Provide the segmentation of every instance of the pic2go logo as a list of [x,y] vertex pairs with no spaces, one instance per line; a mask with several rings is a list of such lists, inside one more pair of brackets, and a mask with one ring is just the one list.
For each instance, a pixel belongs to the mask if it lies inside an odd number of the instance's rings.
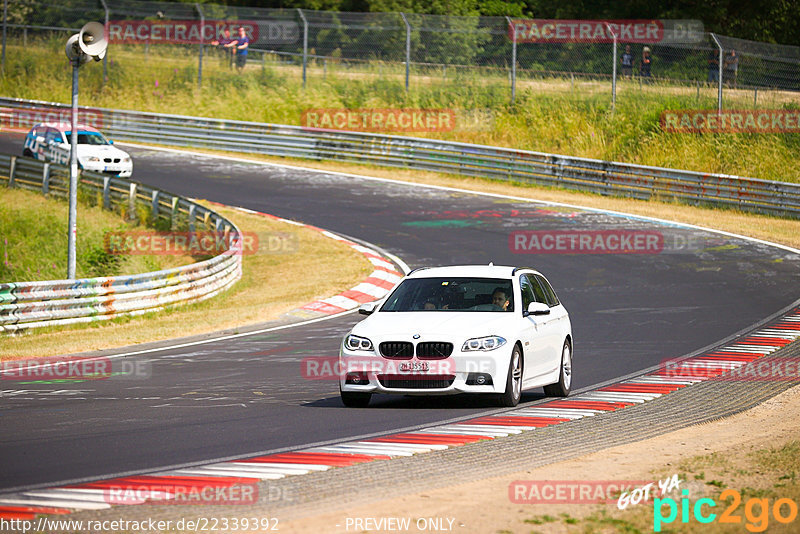
[[[742,501],[740,493],[736,490],[726,489],[720,494],[719,499],[723,501],[732,500],[720,516],[711,512],[711,508],[717,507],[717,503],[711,498],[700,498],[692,505],[688,497],[689,491],[684,488],[680,502],[680,506],[673,498],[655,498],[653,508],[654,532],[662,532],[662,525],[671,524],[677,520],[680,511],[680,522],[687,525],[690,521],[690,511],[697,523],[708,524],[715,521],[722,524],[742,524],[742,517],[736,513]],[[769,500],[765,498],[749,498],[744,505],[745,527],[749,532],[763,532],[769,527],[770,513],[777,522],[784,524],[792,523],[797,517],[798,513],[797,505],[793,500],[786,498],[777,499],[770,508]],[[664,516],[664,507],[668,508],[668,514]]]

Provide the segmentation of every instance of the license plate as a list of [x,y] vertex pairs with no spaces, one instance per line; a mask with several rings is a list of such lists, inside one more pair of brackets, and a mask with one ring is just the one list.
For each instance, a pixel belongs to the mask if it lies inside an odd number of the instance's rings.
[[399,366],[399,370],[407,372],[422,371],[429,371],[429,366],[428,362],[401,362]]

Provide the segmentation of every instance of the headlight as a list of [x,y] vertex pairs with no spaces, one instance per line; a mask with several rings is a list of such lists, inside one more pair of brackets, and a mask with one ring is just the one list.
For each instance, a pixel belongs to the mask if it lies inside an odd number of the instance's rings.
[[98,157],[94,156],[88,156],[83,159],[87,162],[99,162],[102,160]]
[[122,158],[122,162],[126,163],[130,163],[131,162],[131,158],[128,156]]
[[345,339],[345,347],[351,350],[356,351],[354,350],[372,351],[373,347],[372,343],[369,339],[357,336],[350,334]]
[[503,346],[507,340],[499,336],[487,336],[485,337],[468,339],[462,346],[462,352],[475,351],[491,351]]

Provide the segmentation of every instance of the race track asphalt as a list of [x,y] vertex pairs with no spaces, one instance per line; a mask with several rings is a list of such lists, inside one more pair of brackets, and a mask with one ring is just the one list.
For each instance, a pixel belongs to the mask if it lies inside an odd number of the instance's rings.
[[[303,222],[373,243],[402,258],[410,266],[487,263],[534,266],[549,278],[571,315],[575,341],[574,388],[581,388],[640,370],[710,345],[788,306],[796,299],[800,257],[785,250],[694,229],[606,213],[402,184],[130,147],[135,163],[134,179],[179,194],[252,209]],[[340,404],[336,381],[304,379],[301,372],[302,358],[336,355],[340,339],[360,317],[353,314],[317,323],[253,336],[127,357],[128,362],[143,362],[150,371],[148,379],[92,381],[71,384],[4,381],[0,386],[0,491],[135,471],[159,470],[171,465],[258,453],[422,425],[493,409],[481,399],[458,397],[414,398],[376,396],[368,409],[346,409]],[[658,233],[665,248],[658,253],[628,254],[536,254],[512,251],[508,235],[520,230],[548,232],[593,231]],[[20,153],[20,136],[0,133],[0,151]],[[541,390],[525,393],[523,403],[543,398]],[[318,270],[322,277],[327,260],[319,258]]]

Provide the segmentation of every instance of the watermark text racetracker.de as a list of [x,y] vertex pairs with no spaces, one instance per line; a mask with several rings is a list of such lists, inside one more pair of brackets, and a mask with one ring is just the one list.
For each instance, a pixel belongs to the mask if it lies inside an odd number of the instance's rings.
[[697,20],[644,19],[635,20],[577,20],[555,19],[515,19],[509,26],[508,39],[520,43],[612,43],[615,38],[620,42],[646,44],[669,43],[696,43],[704,40],[704,28],[702,22]]
[[512,253],[519,254],[644,254],[693,253],[724,244],[728,241],[719,238],[694,234],[670,233],[654,230],[547,230],[533,231],[522,230],[509,233],[509,248]]
[[[71,119],[71,110],[67,108],[56,108],[34,107],[21,109],[0,107],[0,126],[14,130],[26,130],[40,123],[69,123]],[[79,124],[90,126],[102,130],[105,125],[103,110],[91,108],[79,108],[78,119]]]
[[[376,357],[368,357],[348,356],[341,359],[336,356],[324,356],[322,357],[305,357],[301,362],[301,374],[303,378],[310,380],[333,380],[357,378],[356,384],[363,380],[365,383],[370,375],[401,375],[405,378],[412,380],[416,379],[423,380],[436,376],[444,376],[456,374],[456,364],[453,358],[425,360],[419,360],[415,358],[410,360],[393,360]],[[464,368],[470,372],[492,373],[494,365],[490,360],[460,362]]]
[[298,239],[296,235],[288,232],[244,232],[240,233],[171,231],[165,232],[138,230],[109,232],[104,235],[104,249],[108,254],[121,255],[216,255],[231,250],[241,255],[294,253],[298,250]]
[[283,500],[290,500],[290,490],[274,486],[268,486],[266,494],[260,497],[258,483],[227,483],[223,484],[206,482],[199,478],[197,483],[180,481],[176,483],[141,484],[129,483],[109,486],[103,489],[104,502],[114,505],[135,505],[142,504],[165,505],[252,505],[261,501],[272,502]]
[[456,125],[456,115],[454,110],[450,109],[373,108],[351,109],[341,108],[328,108],[326,109],[309,109],[303,112],[300,125],[310,128],[335,129],[340,130],[372,132],[452,132]]
[[705,358],[691,358],[686,360],[668,359],[663,361],[663,376],[670,378],[701,377],[724,381],[739,381],[752,382],[775,381],[785,381],[800,382],[800,358],[772,358],[768,360],[755,360],[743,362]]
[[629,504],[651,503],[655,497],[668,495],[680,489],[681,480],[677,474],[654,481],[618,480],[518,480],[509,483],[508,494],[510,502],[521,504],[605,504],[616,503],[619,509],[625,509]]
[[766,109],[758,110],[671,110],[662,112],[660,119],[660,126],[665,132],[682,133],[800,133],[800,110]]
[[111,43],[148,44],[193,44],[208,43],[224,36],[224,29],[234,33],[241,26],[250,40],[262,44],[291,44],[297,42],[300,36],[299,26],[296,21],[275,19],[245,20],[206,20],[202,22],[197,20],[162,20],[109,20],[108,25],[108,38]]
[[152,375],[152,368],[149,360],[100,357],[49,357],[6,361],[0,362],[0,380],[19,381],[48,381],[105,380],[109,379],[138,380],[149,379]]
[[647,481],[631,480],[517,480],[509,483],[508,494],[510,502],[521,504],[591,504],[616,502],[620,495],[647,484]]

